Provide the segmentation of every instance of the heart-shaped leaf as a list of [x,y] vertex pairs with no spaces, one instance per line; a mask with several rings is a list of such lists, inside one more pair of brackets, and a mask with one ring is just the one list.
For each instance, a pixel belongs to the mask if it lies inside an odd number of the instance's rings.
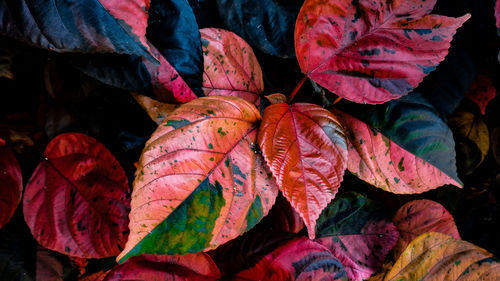
[[125,248],[118,258],[120,262],[132,256],[144,253],[169,254],[178,254],[211,249],[236,237],[255,225],[269,210],[274,203],[278,190],[265,166],[261,155],[256,153],[257,127],[261,116],[254,106],[242,99],[229,96],[214,96],[196,99],[181,106],[167,117],[148,141],[140,159],[133,190],[130,217],[130,236]]
[[393,193],[403,194],[412,193],[421,193],[436,188],[445,184],[452,184],[460,187],[462,185],[423,159],[411,153],[361,121],[339,110],[333,110],[346,129],[346,134],[349,141],[348,151],[349,155],[348,160],[347,167],[349,171],[361,179],[377,187]]
[[118,254],[126,241],[128,233],[129,188],[125,174],[120,165],[114,157],[103,145],[93,138],[79,133],[66,133],[56,137],[48,144],[44,153],[45,159],[38,166],[26,186],[23,201],[24,218],[36,240],[44,247],[62,253],[73,256],[87,258],[98,258],[114,256]]
[[381,267],[386,255],[394,246],[398,238],[398,233],[390,218],[381,205],[357,193],[346,193],[336,197],[322,213],[317,222],[317,238],[315,241],[329,249],[332,253],[343,265],[349,280],[364,280],[369,277]]
[[398,98],[406,94],[420,83],[426,75],[434,69],[445,57],[456,29],[462,25],[471,15],[466,15],[459,18],[453,18],[436,15],[427,15],[435,5],[436,0],[408,0],[402,1],[372,0],[348,0],[330,1],[306,0],[298,16],[295,31],[295,46],[297,58],[303,72],[310,78],[333,93],[354,102],[375,104]]
[[104,280],[109,281],[134,280],[171,280],[188,281],[192,280],[201,281],[217,280],[221,277],[218,268],[209,256],[203,252],[196,254],[191,254],[170,256],[164,255],[143,255],[131,258],[125,262],[116,266],[109,272]]
[[342,127],[335,116],[321,107],[313,104],[303,103],[297,103],[290,105],[286,103],[275,103],[265,108],[263,120],[260,127],[258,140],[265,159],[281,191],[294,208],[301,216],[308,229],[309,237],[314,239],[316,220],[322,211],[335,196],[342,180],[347,160],[347,150],[346,141]]
[[480,116],[476,116],[472,113],[466,112],[455,112],[449,119],[448,123],[451,129],[454,131],[457,138],[464,138],[469,140],[473,142],[481,152],[481,156],[480,160],[476,165],[476,167],[480,165],[484,159],[488,152],[490,144],[490,138],[488,128],[486,124],[482,120]]
[[394,249],[395,255],[397,258],[402,253],[409,243],[422,234],[429,232],[437,232],[449,235],[456,239],[461,239],[454,220],[451,214],[439,203],[429,200],[415,200],[407,203],[401,207],[396,213],[393,219],[393,221],[400,234],[400,237]]
[[284,280],[348,280],[342,264],[323,246],[306,238],[296,238],[268,254],[253,267],[237,274],[232,280],[238,281],[249,280],[261,281]]
[[293,45],[295,21],[303,1],[285,1],[263,0],[217,0],[217,4],[219,12],[226,26],[254,46],[266,53],[286,58],[295,56]]
[[477,75],[477,76],[472,85],[469,91],[466,96],[469,99],[475,103],[479,108],[482,114],[485,115],[486,111],[486,108],[490,101],[496,97],[496,89],[493,84],[493,82],[488,76],[482,75]]
[[2,228],[13,216],[21,200],[22,192],[23,189],[21,169],[16,158],[10,149],[3,146],[5,144],[4,140],[0,138],[0,228]]
[[259,106],[260,104],[260,93],[264,90],[264,85],[261,68],[250,46],[242,39],[232,32],[221,29],[210,28],[200,29],[202,38],[204,61],[203,84],[203,89],[206,96],[217,95],[225,95],[236,96],[244,99]]
[[61,52],[110,53],[133,54],[147,57],[152,60],[156,60],[152,54],[145,36],[150,0],[98,0],[68,1],[56,0],[48,3],[42,0],[21,0],[19,1],[0,1],[0,17],[4,23],[0,25],[0,33],[5,36],[11,37],[45,49]]
[[411,242],[396,262],[391,270],[385,278],[384,281],[409,280],[447,280],[451,281],[478,280],[498,280],[500,263],[491,258],[492,254],[468,242],[455,239],[447,235],[434,232],[423,234]]

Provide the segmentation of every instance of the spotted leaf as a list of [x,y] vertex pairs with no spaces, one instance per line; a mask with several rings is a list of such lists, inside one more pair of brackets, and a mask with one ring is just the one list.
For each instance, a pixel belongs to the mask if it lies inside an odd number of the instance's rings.
[[13,216],[21,200],[22,192],[23,189],[21,169],[16,158],[10,149],[2,146],[5,144],[4,140],[0,138],[0,228],[2,228]]
[[398,98],[406,94],[420,83],[426,75],[434,69],[445,57],[456,29],[462,25],[471,15],[466,15],[459,18],[453,18],[429,14],[437,0],[409,0],[399,1],[377,0],[348,0],[332,1],[306,0],[298,16],[295,29],[295,43],[296,55],[302,70],[308,77],[335,94],[354,102],[375,104]]
[[121,262],[132,256],[144,253],[159,254],[181,254],[211,249],[238,236],[256,224],[269,210],[274,203],[278,190],[265,166],[262,157],[257,151],[256,143],[258,123],[261,117],[256,107],[242,99],[229,96],[214,96],[196,99],[181,106],[169,115],[152,135],[145,148],[139,161],[133,189],[130,217],[130,236],[125,248],[117,259]]

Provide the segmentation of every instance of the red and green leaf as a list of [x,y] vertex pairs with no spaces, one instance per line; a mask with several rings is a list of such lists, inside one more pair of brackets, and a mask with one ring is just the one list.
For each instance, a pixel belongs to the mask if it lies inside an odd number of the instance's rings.
[[259,131],[258,142],[267,163],[281,191],[294,208],[304,220],[305,225],[307,226],[310,238],[314,238],[316,221],[322,211],[335,196],[342,180],[347,161],[347,150],[346,141],[342,127],[335,116],[320,106],[306,103],[298,103],[290,105],[286,103],[275,103],[265,109],[263,119]]
[[215,96],[196,99],[181,106],[167,117],[148,141],[140,159],[133,190],[130,217],[130,236],[125,248],[117,259],[121,262],[132,256],[144,253],[167,254],[180,254],[211,249],[236,237],[255,225],[267,213],[274,203],[278,190],[260,154],[256,152],[257,131],[260,114],[254,106],[242,99],[229,96]]
[[491,100],[493,100],[496,96],[496,89],[493,84],[493,81],[487,76],[481,75],[477,75],[469,91],[466,95],[467,98],[475,103],[479,108],[482,114],[485,115],[487,106]]
[[202,43],[202,47],[204,58],[203,85],[203,89],[206,96],[217,95],[227,95],[240,97],[258,106],[260,105],[260,95],[264,88],[262,73],[259,63],[251,47],[242,39],[234,33],[222,29],[210,28],[200,29]]
[[5,146],[5,141],[0,138],[0,211],[0,228],[2,228],[13,216],[21,200],[23,187],[21,169],[16,158],[11,150]]
[[342,265],[326,248],[319,244],[306,238],[296,238],[271,252],[263,258],[254,266],[237,274],[232,280],[236,280],[240,281],[247,280],[264,281],[281,280],[348,280],[347,275]]
[[109,272],[104,280],[109,281],[134,280],[168,281],[181,280],[189,281],[192,280],[202,281],[217,280],[221,277],[218,268],[209,256],[203,252],[198,254],[176,255],[172,256],[162,255],[143,255],[130,258],[125,262],[116,266]]
[[41,162],[35,170],[26,187],[23,202],[24,218],[36,240],[44,247],[68,255],[85,258],[98,258],[114,256],[118,254],[126,241],[128,233],[129,189],[125,173],[116,159],[103,145],[93,138],[80,133],[66,133],[56,137],[48,144],[44,153],[45,160]]
[[438,187],[446,184],[450,184],[461,187],[460,183],[453,179],[425,160],[409,152],[380,133],[374,130],[369,126],[361,121],[339,110],[333,110],[346,129],[346,133],[349,142],[348,149],[349,156],[347,166],[348,170],[361,179],[381,189],[394,193],[402,194],[421,193]]
[[395,255],[397,257],[402,253],[409,243],[422,234],[429,232],[437,232],[449,235],[456,239],[460,239],[460,236],[454,220],[451,214],[439,203],[429,200],[415,200],[407,203],[400,208],[396,213],[393,219],[393,221],[400,234],[400,237],[394,249]]
[[317,222],[317,238],[315,241],[329,249],[332,253],[343,265],[349,280],[364,280],[369,277],[381,267],[385,258],[388,253],[395,245],[398,238],[398,233],[385,210],[377,203],[357,193],[347,193],[336,197],[332,202],[322,213]]
[[437,0],[409,0],[405,1],[369,0],[349,0],[329,1],[307,0],[300,11],[295,28],[295,43],[296,55],[302,70],[307,76],[330,91],[346,99],[360,103],[376,104],[401,97],[418,85],[428,73],[432,71],[446,56],[454,33],[471,15],[466,15],[459,18],[454,18],[429,14]]

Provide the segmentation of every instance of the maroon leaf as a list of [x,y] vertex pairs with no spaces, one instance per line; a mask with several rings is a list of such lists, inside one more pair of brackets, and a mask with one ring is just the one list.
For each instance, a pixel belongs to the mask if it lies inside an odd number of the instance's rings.
[[93,138],[79,133],[68,133],[57,136],[48,144],[44,154],[45,158],[36,169],[27,185],[24,196],[23,207],[25,220],[35,238],[43,247],[69,255],[84,258],[100,258],[118,255],[125,243],[128,235],[129,189],[126,176],[120,165],[114,157],[103,145]]
[[63,266],[57,258],[52,251],[41,247],[38,247],[36,255],[36,281],[63,281]]
[[302,70],[307,76],[330,91],[342,97],[355,102],[373,104],[386,102],[406,94],[420,83],[426,75],[436,67],[446,56],[453,34],[471,15],[466,15],[460,18],[453,18],[436,15],[428,15],[437,0],[409,0],[403,1],[373,0],[343,0],[331,1],[307,0],[300,11],[295,28],[295,41],[296,55]]
[[2,146],[6,143],[4,140],[0,138],[0,228],[2,228],[11,218],[14,214],[17,207],[21,200],[23,186],[22,183],[22,177],[21,170],[16,158],[10,149]]
[[102,281],[106,278],[107,274],[111,271],[101,271],[93,273],[84,276],[78,279],[80,280],[77,281]]
[[239,281],[248,280],[262,281],[281,280],[347,280],[347,276],[342,265],[326,248],[319,244],[306,238],[296,238],[275,250],[266,256],[253,267],[237,274],[232,280],[237,280]]
[[204,253],[199,253],[195,254],[177,255],[172,256],[164,255],[144,255],[132,257],[125,262],[116,266],[109,272],[104,280],[108,281],[135,280],[146,280],[151,281],[162,280],[166,281],[175,280],[179,281],[202,280],[206,281],[210,280],[214,281],[221,277],[218,268],[209,256]]
[[305,225],[303,220],[300,216],[286,199],[282,196],[278,196],[275,204],[271,210],[268,216],[270,220],[272,220],[272,224],[276,230],[292,233],[298,233],[303,229]]
[[241,38],[232,32],[221,29],[211,28],[200,29],[202,40],[202,48],[204,56],[203,89],[206,96],[217,95],[228,95],[240,97],[258,106],[260,105],[260,94],[264,88],[262,73],[260,66],[251,47]]
[[478,106],[483,116],[486,112],[486,108],[490,101],[496,97],[496,88],[494,87],[493,82],[489,77],[482,75],[478,75],[474,81],[469,91],[466,96],[469,99],[474,102]]

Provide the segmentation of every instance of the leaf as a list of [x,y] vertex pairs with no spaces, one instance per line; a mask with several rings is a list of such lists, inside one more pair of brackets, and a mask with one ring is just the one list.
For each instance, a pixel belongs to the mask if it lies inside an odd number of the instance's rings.
[[149,280],[153,281],[160,280],[187,280],[212,280],[214,281],[221,277],[216,265],[208,255],[204,253],[192,254],[171,256],[161,255],[144,255],[131,258],[125,262],[114,267],[106,276],[105,281],[138,280]]
[[322,213],[317,222],[317,235],[316,242],[326,247],[343,265],[349,280],[364,280],[368,278],[381,267],[387,254],[394,246],[398,238],[398,233],[390,218],[381,205],[357,193],[352,192],[340,195],[335,198]]
[[0,49],[0,78],[14,79],[14,76],[11,71],[12,60],[12,56],[7,52],[2,49]]
[[397,258],[403,252],[410,242],[422,234],[429,232],[437,232],[449,235],[456,239],[460,239],[460,236],[453,218],[451,214],[440,204],[431,200],[414,200],[405,204],[398,210],[394,216],[393,221],[400,234],[400,237],[394,249],[395,255]]
[[379,0],[374,1],[362,0],[321,1],[315,0],[306,0],[298,16],[295,31],[295,44],[296,54],[302,71],[310,78],[330,91],[344,98],[355,102],[373,104],[382,103],[405,95],[420,83],[427,74],[433,70],[445,57],[456,29],[462,25],[471,15],[467,15],[459,18],[453,18],[436,15],[428,15],[437,0],[426,1],[422,0],[393,1]]
[[298,233],[305,227],[303,219],[300,216],[285,198],[279,195],[275,204],[268,215],[269,219],[272,220],[272,224],[275,230],[291,233]]
[[150,7],[147,31],[147,37],[163,56],[173,67],[183,79],[198,96],[203,96],[202,88],[203,59],[199,29],[193,11],[186,0],[153,0]]
[[310,238],[314,239],[316,221],[322,211],[335,196],[342,180],[347,161],[347,150],[346,141],[342,127],[335,116],[321,107],[313,104],[303,103],[296,103],[291,105],[284,103],[275,103],[265,109],[263,119],[259,131],[258,142],[267,163],[281,191],[294,208],[304,220]]
[[217,95],[227,95],[240,97],[258,106],[260,105],[260,95],[264,88],[264,84],[262,75],[262,71],[256,57],[251,48],[244,40],[232,32],[221,29],[210,28],[200,29],[202,38],[204,61],[203,84],[203,89],[206,96]]
[[[439,233],[432,232],[423,234],[411,242],[396,262],[391,270],[384,280],[447,280],[452,281],[457,280],[496,280],[487,278],[489,276],[478,277],[485,273],[498,274],[498,269],[499,263],[490,259],[492,255],[485,250],[465,241],[457,240],[447,235]],[[497,271],[492,271],[494,267]],[[471,279],[472,275],[476,278]],[[477,266],[483,264],[483,267]]]
[[132,93],[132,95],[139,104],[147,113],[152,120],[159,125],[172,111],[173,111],[180,106],[176,104],[172,104],[162,103],[152,99],[146,96],[137,94],[138,93]]
[[151,60],[157,61],[151,52],[145,36],[148,16],[149,0],[128,0],[124,1],[110,0],[96,0],[68,1],[56,0],[49,3],[39,0],[23,0],[21,1],[1,1],[0,6],[0,17],[3,23],[0,27],[0,34],[46,49],[59,52],[109,53],[132,54],[146,57]]
[[496,97],[496,89],[493,84],[493,81],[487,76],[481,75],[477,75],[475,80],[466,96],[470,100],[474,102],[479,108],[482,114],[485,115],[486,112],[486,108],[490,101]]
[[500,37],[500,1],[498,0],[496,0],[495,3],[495,8],[494,15],[495,13],[496,22],[497,32]]
[[298,0],[290,1],[258,0],[257,1],[243,0],[231,1],[225,0],[217,0],[217,4],[220,15],[224,22],[231,30],[262,51],[269,54],[285,58],[295,57],[293,45],[294,27],[295,23],[302,1]]
[[296,238],[267,255],[253,267],[237,274],[232,280],[257,280],[261,281],[280,280],[348,280],[342,265],[326,248],[317,243],[306,238]]
[[451,116],[448,123],[457,136],[463,138],[467,139],[471,141],[478,147],[481,152],[481,158],[476,167],[481,164],[488,152],[490,143],[489,142],[489,133],[487,125],[479,118],[473,114],[468,112],[457,112]]
[[274,203],[278,190],[265,166],[260,154],[256,153],[257,125],[261,116],[253,105],[239,98],[227,96],[214,96],[196,99],[181,106],[167,117],[148,141],[140,159],[133,190],[130,217],[130,236],[125,248],[118,258],[119,263],[132,256],[144,253],[167,254],[177,254],[202,251],[214,248],[236,237],[252,227],[266,214]]
[[9,148],[2,145],[6,144],[4,140],[0,138],[0,142],[3,142],[4,144],[0,144],[0,184],[1,182],[0,191],[0,230],[12,218],[21,200],[22,193],[23,189],[21,169],[15,156]]
[[107,274],[111,271],[104,271],[102,270],[97,272],[83,276],[83,277],[78,279],[78,281],[102,281],[106,278]]
[[103,145],[93,138],[79,133],[64,133],[51,140],[44,153],[45,160],[41,162],[35,170],[26,187],[23,202],[24,217],[33,235],[40,245],[51,250],[73,256],[85,258],[100,258],[113,256],[118,254],[126,239],[128,234],[127,226],[128,222],[127,215],[129,211],[129,190],[126,176],[120,165],[114,157]]
[[[461,184],[456,181],[425,160],[411,153],[359,120],[341,111],[333,109],[333,111],[346,129],[346,134],[349,140],[347,169],[352,173],[361,179],[377,187],[390,192],[400,194],[404,194],[421,193],[436,188],[445,184],[452,184],[461,188]],[[434,147],[439,146],[439,142],[426,145]],[[405,117],[411,118],[410,112],[407,112]]]
[[63,281],[63,266],[53,254],[54,252],[50,251],[50,250],[39,247],[36,254],[36,280],[41,281]]

